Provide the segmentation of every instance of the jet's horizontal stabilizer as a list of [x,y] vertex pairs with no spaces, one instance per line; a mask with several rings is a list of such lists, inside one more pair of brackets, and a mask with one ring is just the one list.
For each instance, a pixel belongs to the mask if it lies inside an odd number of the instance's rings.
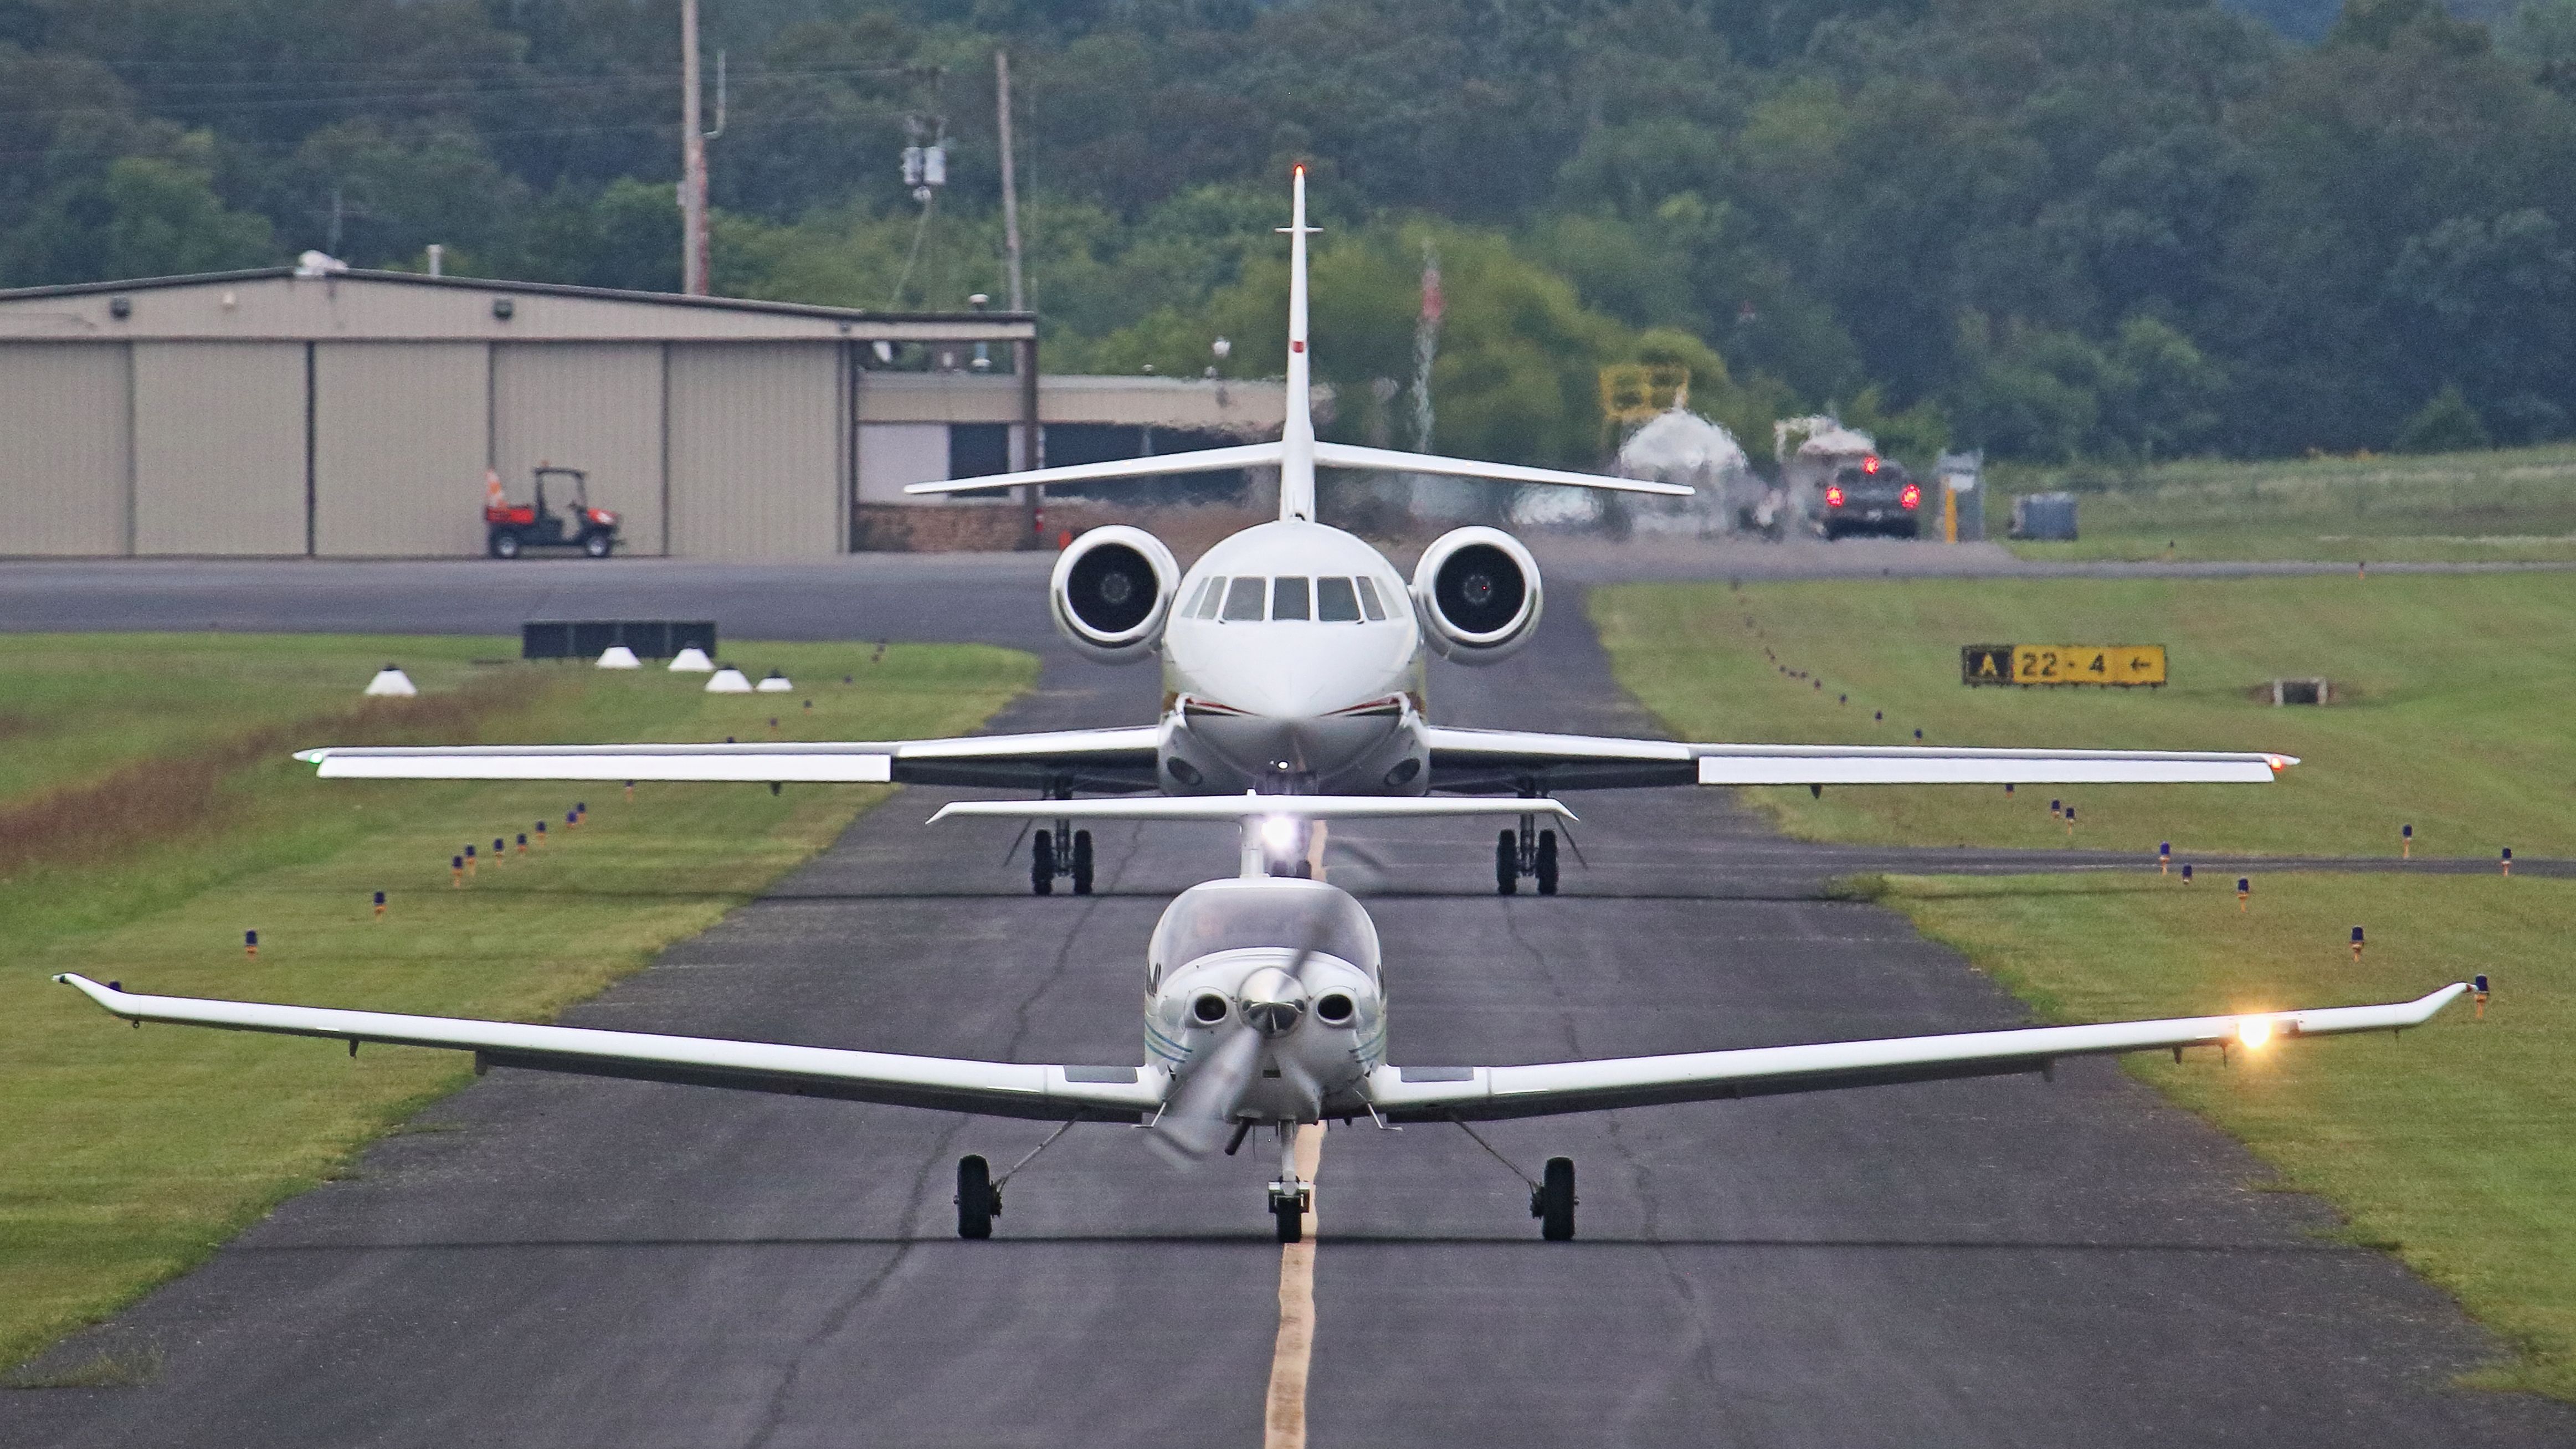
[[928,823],[963,817],[1052,820],[1117,820],[1245,822],[1279,818],[1309,820],[1541,815],[1568,820],[1579,819],[1563,802],[1542,798],[1478,797],[1394,797],[1249,794],[1230,796],[1149,797],[1117,799],[959,801],[941,807]]
[[[1518,484],[1556,485],[1671,496],[1689,496],[1694,490],[1684,485],[1322,442],[1313,443],[1313,463],[1321,467],[1445,476]],[[1023,486],[1095,482],[1282,464],[1283,444],[1262,443],[1226,448],[1150,456],[909,485],[904,492],[915,495],[947,494]]]
[[1224,448],[1150,456],[909,485],[904,492],[914,495],[945,494],[1011,487],[1089,482],[1279,465],[1282,460],[1283,444],[1271,442]]
[[1663,482],[1442,457],[1431,455],[1318,441],[1314,446],[1315,462],[1321,467],[1423,474],[1521,484],[1557,485],[1670,496],[1689,496],[1695,491],[1689,486]]

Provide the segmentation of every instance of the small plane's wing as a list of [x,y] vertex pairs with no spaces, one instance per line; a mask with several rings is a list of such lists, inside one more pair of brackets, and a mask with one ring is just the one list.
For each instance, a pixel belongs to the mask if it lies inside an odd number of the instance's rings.
[[1496,1119],[2047,1070],[2058,1058],[2203,1046],[2239,1046],[2254,1051],[2286,1038],[2400,1029],[2423,1024],[2470,987],[2458,982],[2408,1003],[1984,1032],[1517,1066],[1375,1069],[1364,1091],[1381,1116],[1397,1122]]
[[1431,726],[1426,731],[1433,789],[1462,792],[1515,790],[1531,780],[1544,790],[1683,785],[2051,784],[2112,783],[2266,783],[2298,759],[2277,753],[1694,743]]
[[790,742],[512,746],[332,747],[297,752],[296,758],[317,765],[320,778],[796,782],[849,783],[886,782],[1032,788],[1059,781],[1093,792],[1151,789],[1155,782],[1158,727],[1136,727],[884,742]]
[[1159,1108],[1169,1083],[1160,1068],[1041,1065],[975,1061],[790,1045],[131,993],[71,973],[53,977],[123,1019],[324,1038],[356,1044],[363,1042],[472,1051],[478,1067],[499,1066],[920,1107],[993,1116],[1054,1120],[1142,1121]]
[[1314,444],[1314,461],[1321,467],[1438,475],[1514,483],[1558,485],[1671,496],[1689,496],[1695,491],[1689,486],[1656,481],[1480,461],[1319,441]]

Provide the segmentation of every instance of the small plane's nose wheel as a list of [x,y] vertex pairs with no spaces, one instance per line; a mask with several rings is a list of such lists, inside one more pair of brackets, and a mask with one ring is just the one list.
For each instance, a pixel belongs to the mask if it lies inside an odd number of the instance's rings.
[[1531,1192],[1530,1215],[1541,1220],[1543,1240],[1564,1241],[1575,1238],[1575,1166],[1570,1158],[1554,1157],[1546,1161],[1541,1182]]
[[1057,875],[1053,833],[1042,829],[1035,832],[1032,845],[1030,876],[1033,893],[1040,896],[1052,894],[1054,880]]
[[980,1155],[966,1155],[959,1160],[955,1202],[957,1210],[957,1231],[961,1239],[980,1240],[991,1238],[993,1218],[1001,1213],[1000,1191],[992,1184],[988,1161]]
[[1507,829],[1498,833],[1495,857],[1495,869],[1498,895],[1512,895],[1516,893],[1518,879],[1520,875],[1517,837],[1514,831]]
[[1291,1244],[1302,1241],[1304,1215],[1311,1205],[1311,1188],[1293,1180],[1271,1183],[1269,1191],[1270,1210],[1275,1220],[1277,1242]]
[[1558,842],[1556,830],[1551,829],[1540,832],[1535,857],[1533,872],[1539,893],[1545,897],[1557,894],[1559,880]]
[[1094,880],[1094,859],[1092,834],[1087,830],[1080,830],[1073,833],[1070,867],[1073,894],[1088,895],[1092,893]]

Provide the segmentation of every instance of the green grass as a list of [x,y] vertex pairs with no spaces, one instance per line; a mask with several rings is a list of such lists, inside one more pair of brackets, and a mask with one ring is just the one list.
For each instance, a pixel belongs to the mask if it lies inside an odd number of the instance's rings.
[[[2399,1000],[2487,971],[2499,989],[2483,1022],[2463,1003],[2416,1032],[2286,1044],[2221,1065],[2213,1053],[2128,1058],[2130,1070],[2243,1140],[2294,1188],[2323,1195],[2346,1214],[2345,1239],[2398,1253],[2519,1351],[2514,1360],[2474,1376],[2474,1384],[2576,1398],[2576,1138],[2576,1078],[2566,1069],[2576,1037],[2576,968],[2564,949],[2565,922],[2576,907],[2576,882],[2278,874],[2261,879],[2248,914],[2219,882],[2186,887],[2148,873],[2122,878],[1892,879],[1887,899],[2058,1022]],[[2345,943],[2354,923],[2367,928],[2366,959],[2356,966]]]
[[[2159,839],[2192,852],[2397,853],[2399,825],[2413,822],[2422,854],[2576,854],[2576,738],[2565,725],[2564,683],[2576,661],[2576,577],[2516,574],[2179,581],[2078,580],[1625,587],[1594,592],[1593,609],[1621,681],[1687,739],[1905,743],[1919,726],[1931,743],[2276,749],[2307,760],[2271,786],[1842,789],[1749,792],[1795,832],[1813,838],[1907,844],[2045,846],[2068,841],[2046,810],[2051,795],[2079,805],[2078,845],[2137,851],[2137,876],[1899,879],[1873,884],[1929,933],[1954,944],[2054,1021],[2083,1021],[2399,999],[2485,971],[2501,989],[2484,1024],[2463,1009],[2406,1036],[2301,1043],[2227,1070],[2208,1060],[2131,1059],[2130,1069],[2247,1142],[2295,1188],[2319,1193],[2349,1215],[2348,1237],[2397,1252],[2504,1337],[2518,1356],[2473,1382],[2576,1398],[2576,1083],[2576,971],[2563,946],[2576,883],[2528,878],[2258,874],[2249,914],[2222,879],[2187,888],[2144,869]],[[1970,689],[1958,683],[1958,645],[2039,640],[2167,643],[2176,683],[2161,691]],[[2259,680],[2315,673],[2333,678],[2351,701],[2319,709],[2275,709],[2248,696]],[[2356,923],[2371,943],[2357,966],[2346,945]],[[1824,684],[1781,676],[1765,649]]]
[[[2271,786],[1939,788],[1750,791],[1792,831],[1808,838],[1894,844],[2067,845],[2068,837],[2046,808],[2052,796],[2078,803],[2077,845],[2145,853],[2170,840],[2178,852],[2397,853],[2401,825],[2414,825],[2418,853],[2576,855],[2576,755],[2565,718],[2565,680],[2576,673],[2576,577],[2552,573],[2196,580],[1935,581],[1633,586],[1595,591],[1592,606],[1622,682],[1685,738],[1907,744],[1918,727],[1932,744],[2271,750],[2303,759]],[[2042,642],[2165,643],[2174,683],[2160,690],[1969,688],[1958,682],[1958,647],[1971,643]],[[2275,708],[2254,692],[2273,676],[2327,676],[2343,701],[2324,708]],[[1764,650],[1823,684],[1781,675]]]
[[2353,457],[2250,463],[2190,461],[2128,471],[2093,465],[2051,470],[1998,469],[1988,513],[1988,532],[2000,540],[2009,522],[2011,496],[2068,487],[2080,492],[2080,538],[2072,543],[2012,542],[2013,552],[2033,559],[2249,559],[2496,562],[2576,560],[2576,447],[2560,446],[2415,457]]
[[[0,636],[0,678],[38,762],[16,761],[0,818],[33,824],[48,846],[0,878],[0,930],[12,947],[0,979],[0,1301],[0,1363],[12,1363],[194,1263],[283,1198],[340,1172],[366,1143],[467,1078],[454,1054],[379,1048],[353,1060],[327,1046],[245,1035],[122,1026],[45,977],[67,969],[155,991],[543,1020],[708,925],[832,839],[882,788],[643,785],[630,803],[617,786],[319,781],[269,746],[282,730],[304,745],[419,736],[535,741],[770,738],[855,738],[937,735],[969,729],[1035,677],[1027,656],[982,647],[895,648],[873,663],[869,646],[737,645],[728,651],[755,672],[778,666],[800,682],[795,696],[706,696],[692,677],[471,661],[507,652],[506,640]],[[515,837],[541,817],[552,822],[542,851],[482,866],[467,889],[452,888],[448,859],[468,842]],[[419,702],[352,711],[357,685],[392,657],[428,691]],[[165,803],[167,828],[101,836],[80,828],[93,814],[146,821]],[[591,808],[577,832],[561,820],[575,799]],[[120,685],[153,681],[139,712]],[[245,959],[242,932],[260,931],[259,958]],[[390,897],[382,922],[369,909],[374,890]]]

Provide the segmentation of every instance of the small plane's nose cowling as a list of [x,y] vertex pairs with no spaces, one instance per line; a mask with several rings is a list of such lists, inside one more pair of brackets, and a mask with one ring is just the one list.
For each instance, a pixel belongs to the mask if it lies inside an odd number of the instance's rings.
[[1275,968],[1264,968],[1245,980],[1240,993],[1240,1010],[1245,1021],[1266,1038],[1281,1036],[1294,1029],[1302,1019],[1307,1007],[1306,994],[1294,978]]

